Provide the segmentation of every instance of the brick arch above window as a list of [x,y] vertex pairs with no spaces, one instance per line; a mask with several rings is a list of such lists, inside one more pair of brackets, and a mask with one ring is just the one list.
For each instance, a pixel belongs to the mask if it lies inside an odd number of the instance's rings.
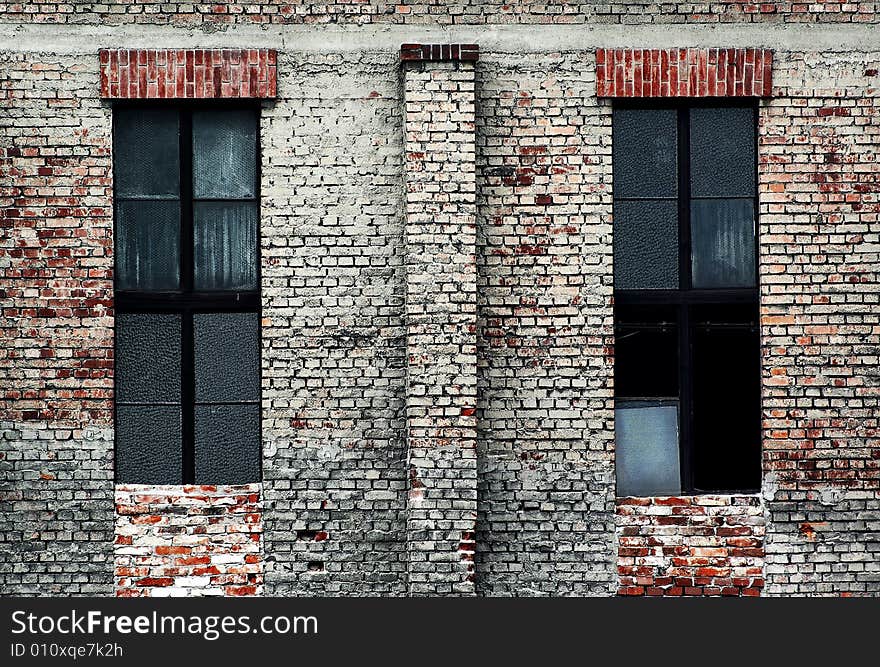
[[596,54],[597,80],[597,96],[607,98],[645,98],[770,97],[772,88],[772,50],[747,48],[674,48],[670,49],[597,49]]
[[107,99],[272,99],[276,97],[277,52],[272,49],[103,49],[99,51],[100,63],[100,97]]

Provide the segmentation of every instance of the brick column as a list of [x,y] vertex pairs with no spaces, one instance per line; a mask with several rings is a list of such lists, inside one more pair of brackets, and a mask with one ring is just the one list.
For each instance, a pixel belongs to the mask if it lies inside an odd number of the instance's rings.
[[475,74],[476,46],[455,45],[404,45],[402,49],[405,87],[406,272],[407,378],[407,435],[409,478],[407,522],[408,586],[409,595],[474,594],[474,536],[477,506],[476,426],[475,416],[477,375],[476,332]]

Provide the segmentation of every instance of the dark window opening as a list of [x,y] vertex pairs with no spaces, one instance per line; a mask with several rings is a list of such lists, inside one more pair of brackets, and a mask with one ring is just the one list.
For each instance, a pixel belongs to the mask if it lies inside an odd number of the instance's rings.
[[129,104],[114,109],[114,157],[116,356],[116,479],[124,483],[178,484],[183,483],[236,484],[260,480],[260,356],[258,108],[225,104],[222,108],[205,105],[150,107]]
[[760,389],[756,239],[756,109],[753,103],[729,106],[694,103],[665,106],[617,106],[613,118],[615,355],[615,380],[618,495],[652,495],[756,490],[760,485]]

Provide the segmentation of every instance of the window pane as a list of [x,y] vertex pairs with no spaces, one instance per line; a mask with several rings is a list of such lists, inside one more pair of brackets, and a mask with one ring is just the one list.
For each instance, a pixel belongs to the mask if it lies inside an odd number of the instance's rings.
[[681,493],[679,457],[678,402],[673,399],[665,401],[618,401],[615,408],[617,496],[675,495]]
[[679,364],[677,314],[673,306],[619,306],[615,307],[615,396],[623,398],[673,397],[679,394],[678,382]]
[[755,196],[755,121],[753,108],[695,108],[690,110],[691,118],[691,173],[692,197]]
[[694,481],[697,491],[722,491],[756,489],[760,487],[760,361],[756,311],[751,324],[732,306],[724,310],[716,308],[695,309],[695,324],[692,330],[694,386]]
[[258,401],[260,396],[260,362],[258,313],[224,313],[198,314],[194,315],[196,401],[204,402]]
[[181,316],[174,314],[136,314],[124,313],[116,316],[116,349],[117,401],[122,402],[163,403],[180,403],[181,365],[180,339],[181,335]]
[[194,209],[195,244],[194,251],[195,284],[197,289],[257,289],[257,203],[196,202]]
[[228,484],[240,484],[258,481],[260,477],[260,463],[261,453],[259,427],[259,405],[197,405],[195,409],[195,483]]
[[616,198],[635,197],[675,197],[677,193],[677,114],[676,110],[615,109],[613,113],[613,191]]
[[677,203],[673,201],[614,201],[614,289],[678,289],[678,232]]
[[176,289],[179,284],[179,204],[175,201],[123,201],[117,203],[116,246],[117,287],[121,289]]
[[182,484],[181,408],[177,406],[141,406],[117,405],[115,442],[117,482],[124,483],[165,484]]
[[755,285],[755,232],[754,201],[750,199],[706,199],[691,201],[692,271],[693,286],[697,288],[750,287]]
[[246,110],[234,111],[213,111],[195,112],[192,119],[193,137],[193,184],[196,198],[253,198],[256,194],[256,149],[257,127],[255,112]]
[[179,191],[179,132],[177,112],[168,110],[150,110],[120,109],[114,113],[114,167],[116,196],[139,198],[162,197],[177,198]]

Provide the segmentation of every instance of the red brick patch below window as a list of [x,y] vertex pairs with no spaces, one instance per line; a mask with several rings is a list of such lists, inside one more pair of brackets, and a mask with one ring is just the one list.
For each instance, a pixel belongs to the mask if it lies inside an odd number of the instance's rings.
[[759,596],[763,587],[765,518],[763,508],[757,496],[705,496],[634,498],[617,498],[617,514],[619,595],[632,596]]
[[688,49],[600,49],[596,50],[597,92],[598,97],[626,98],[679,97],[769,97],[772,89],[772,49],[758,49],[692,48]]
[[270,99],[276,96],[277,53],[271,49],[190,49],[186,50],[164,49],[101,49],[100,54],[100,92],[102,98],[119,99],[188,99],[243,98]]
[[116,486],[115,567],[116,596],[121,597],[217,596],[262,595],[263,581],[261,484],[226,486],[200,485],[131,485]]

